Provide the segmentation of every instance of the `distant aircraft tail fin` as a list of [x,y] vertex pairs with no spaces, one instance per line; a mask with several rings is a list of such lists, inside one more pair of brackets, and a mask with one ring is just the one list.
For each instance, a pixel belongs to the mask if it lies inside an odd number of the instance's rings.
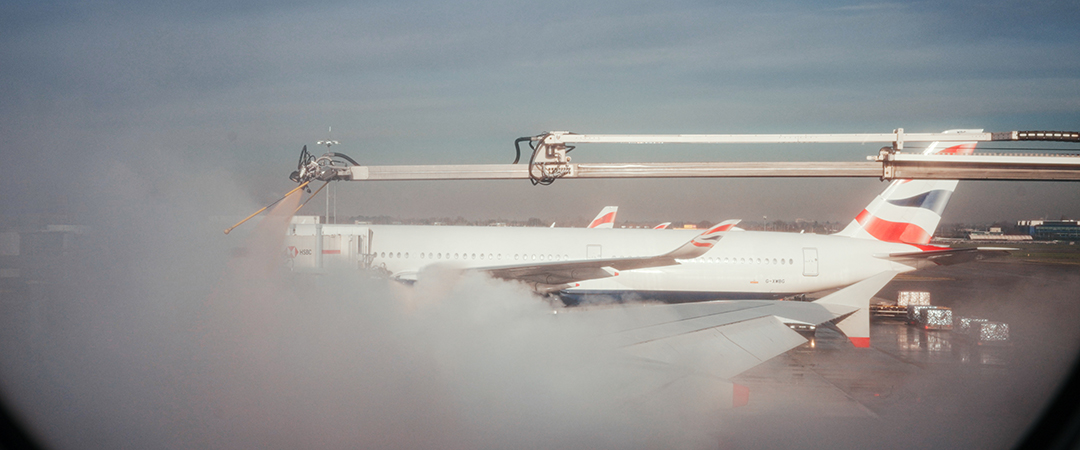
[[[866,239],[914,244],[928,244],[940,221],[943,212],[958,182],[957,180],[896,180],[891,183],[882,194],[878,196],[841,231],[837,235]],[[946,147],[939,142],[933,142],[923,154],[972,154],[975,148],[976,142],[958,142]],[[979,132],[983,130],[949,130],[944,133],[965,133]]]
[[588,226],[587,228],[613,228],[618,206],[605,206],[596,217]]

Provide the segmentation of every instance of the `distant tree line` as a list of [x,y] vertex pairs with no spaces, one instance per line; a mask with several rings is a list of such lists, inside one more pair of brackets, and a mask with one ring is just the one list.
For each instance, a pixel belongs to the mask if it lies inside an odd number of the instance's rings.
[[[554,223],[556,227],[573,227],[582,228],[587,226],[591,219],[583,218],[544,219],[533,217],[524,220],[518,219],[499,218],[471,220],[460,216],[454,217],[400,218],[385,215],[371,216],[358,215],[349,217],[344,223],[385,224],[466,226],[547,227]],[[762,230],[786,232],[827,234],[839,231],[846,223],[822,221],[809,221],[800,219],[795,221],[773,220],[766,223],[761,221],[743,221],[737,226],[747,230]],[[708,220],[698,221],[673,221],[670,228],[685,228],[688,224],[692,228],[705,229],[719,222]],[[661,221],[616,221],[615,228],[653,228]]]

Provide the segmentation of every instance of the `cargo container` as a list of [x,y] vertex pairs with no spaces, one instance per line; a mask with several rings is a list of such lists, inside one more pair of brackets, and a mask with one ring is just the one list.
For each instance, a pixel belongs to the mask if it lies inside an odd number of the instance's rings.
[[1009,324],[1001,322],[993,322],[983,318],[965,317],[960,317],[956,319],[954,332],[969,339],[971,341],[980,345],[985,344],[1004,343],[1009,341]]
[[923,291],[899,291],[897,298],[897,306],[904,307],[911,305],[922,306],[930,306],[930,293]]
[[919,324],[921,311],[924,309],[935,308],[935,307],[928,305],[908,305],[906,308],[906,315],[907,321],[909,325],[915,325]]
[[977,344],[990,344],[1003,343],[1009,341],[1009,327],[1007,323],[997,322],[981,322],[973,326],[973,333],[970,335],[977,340]]
[[919,310],[919,325],[928,330],[951,330],[953,326],[952,310],[944,307],[927,307]]
[[978,324],[988,322],[988,320],[986,319],[971,317],[959,317],[955,319],[954,328],[954,332],[959,334],[966,335],[971,334]]

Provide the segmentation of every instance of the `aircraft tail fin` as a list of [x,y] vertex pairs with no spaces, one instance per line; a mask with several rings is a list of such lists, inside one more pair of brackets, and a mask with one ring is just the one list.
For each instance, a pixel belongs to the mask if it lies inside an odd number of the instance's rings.
[[601,211],[586,228],[613,228],[618,206],[606,206]]
[[[916,244],[928,244],[940,221],[943,212],[958,182],[957,180],[895,180],[842,230],[836,235],[865,239]],[[972,154],[975,148],[976,142],[958,142],[946,147],[939,142],[933,142],[923,154]],[[949,130],[944,133],[963,133],[979,132],[983,130]]]
[[831,312],[842,318],[835,324],[849,339],[855,347],[870,347],[869,303],[871,298],[896,276],[898,272],[886,271],[844,288],[815,301]]

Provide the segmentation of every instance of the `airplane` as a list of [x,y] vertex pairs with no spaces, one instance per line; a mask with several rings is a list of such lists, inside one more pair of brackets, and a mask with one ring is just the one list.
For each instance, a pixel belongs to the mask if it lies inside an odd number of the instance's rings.
[[[370,264],[391,274],[392,278],[407,283],[417,282],[429,268],[442,268],[483,273],[496,278],[524,282],[539,294],[558,296],[566,305],[589,304],[593,299],[650,300],[672,303],[735,299],[775,299],[848,286],[884,273],[904,273],[930,266],[965,262],[990,254],[1001,254],[1009,249],[940,247],[928,243],[958,182],[954,180],[895,180],[839,233],[828,235],[751,231],[736,228],[737,220],[729,220],[705,230],[604,229],[542,228],[433,227],[401,225],[372,225],[368,227]],[[924,153],[972,154],[975,142],[962,142],[941,150],[935,142]],[[852,341],[858,345],[868,345],[868,331],[859,331]]]
[[[895,180],[839,233],[824,235],[742,230],[738,220],[727,220],[705,230],[530,228],[447,227],[370,225],[355,231],[368,264],[407,284],[421,282],[433,271],[451,270],[525,283],[536,293],[556,297],[580,320],[587,320],[600,337],[627,359],[634,373],[628,391],[699,400],[715,405],[738,406],[748,403],[749,389],[732,382],[730,378],[807,341],[797,330],[832,323],[856,347],[870,347],[869,301],[896,275],[929,266],[960,263],[1010,250],[997,248],[948,248],[928,243],[958,182],[954,180]],[[938,143],[931,144],[924,153],[971,154],[976,144],[967,142],[940,149]],[[840,288],[815,302],[775,300],[782,297]],[[308,232],[293,224],[293,236]],[[626,302],[635,299],[665,303]]]
[[618,207],[616,206],[606,206],[601,211],[590,223],[586,228],[593,228],[610,229],[614,227],[614,223]]

